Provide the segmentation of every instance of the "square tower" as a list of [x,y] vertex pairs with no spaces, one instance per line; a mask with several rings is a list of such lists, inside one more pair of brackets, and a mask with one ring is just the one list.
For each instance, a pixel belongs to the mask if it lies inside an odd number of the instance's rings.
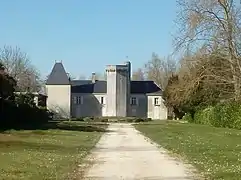
[[71,87],[69,78],[66,72],[62,63],[63,62],[56,62],[49,76],[48,77],[46,84],[46,90],[48,98],[47,99],[47,108],[51,111],[55,112],[59,117],[64,118],[70,118],[71,116]]
[[107,79],[107,116],[111,116],[124,117],[128,116],[128,108],[129,96],[128,98],[129,92],[129,86],[130,82],[129,75],[129,66],[126,64],[122,65],[108,65],[106,69]]

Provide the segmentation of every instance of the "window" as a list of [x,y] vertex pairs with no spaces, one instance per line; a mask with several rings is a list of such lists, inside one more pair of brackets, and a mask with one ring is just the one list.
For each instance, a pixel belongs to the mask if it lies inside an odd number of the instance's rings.
[[77,104],[77,97],[75,97],[73,98],[74,104]]
[[132,97],[130,103],[132,105],[137,105],[137,98],[136,97]]
[[74,99],[74,104],[83,104],[83,96],[75,96]]
[[81,96],[80,95],[77,99],[77,104],[83,104],[83,97]]
[[101,97],[100,100],[100,104],[102,104],[103,106],[104,102],[104,97]]
[[155,106],[159,106],[159,98],[154,98],[154,104]]

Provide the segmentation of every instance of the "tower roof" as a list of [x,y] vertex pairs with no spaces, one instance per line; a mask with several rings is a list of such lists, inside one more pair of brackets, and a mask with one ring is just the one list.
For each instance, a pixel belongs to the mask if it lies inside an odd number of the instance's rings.
[[63,62],[56,62],[47,80],[46,85],[69,85],[70,83],[69,79],[62,63]]

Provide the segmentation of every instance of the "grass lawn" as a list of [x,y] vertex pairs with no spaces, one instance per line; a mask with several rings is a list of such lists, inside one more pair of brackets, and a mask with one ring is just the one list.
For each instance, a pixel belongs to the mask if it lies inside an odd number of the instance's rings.
[[22,130],[18,131],[12,130],[0,133],[0,179],[9,180],[47,180],[54,179],[60,180],[73,179],[75,171],[84,158],[97,142],[107,126],[106,124],[94,124],[79,122],[67,123],[59,123],[58,126],[51,126],[47,129],[43,130]]
[[171,152],[180,155],[186,159],[189,163],[194,165],[200,172],[202,172],[207,179],[219,180],[223,179],[228,180],[236,180],[241,179],[241,131],[232,129],[216,128],[208,126],[193,124],[184,124],[167,121],[162,122],[158,122],[148,123],[135,125],[135,127],[145,135]]

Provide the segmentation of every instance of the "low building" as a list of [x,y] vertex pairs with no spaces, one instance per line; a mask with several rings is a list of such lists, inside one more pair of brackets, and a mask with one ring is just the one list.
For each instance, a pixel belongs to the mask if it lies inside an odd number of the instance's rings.
[[41,107],[46,107],[47,105],[47,95],[45,93],[41,92],[16,92],[14,93],[18,95],[23,94],[23,95],[26,94],[30,94],[34,96],[34,101],[36,105],[36,106]]
[[131,81],[131,63],[127,62],[119,65],[108,65],[106,68],[106,81],[97,80],[93,72],[91,80],[71,80],[68,76],[62,63],[63,62],[56,62],[46,82],[46,92],[48,97],[47,102],[47,108],[50,110],[60,114],[64,117],[76,117],[74,118],[83,117],[107,116],[126,117],[145,117],[155,119],[167,119],[167,110],[162,97],[162,90],[152,81]]

